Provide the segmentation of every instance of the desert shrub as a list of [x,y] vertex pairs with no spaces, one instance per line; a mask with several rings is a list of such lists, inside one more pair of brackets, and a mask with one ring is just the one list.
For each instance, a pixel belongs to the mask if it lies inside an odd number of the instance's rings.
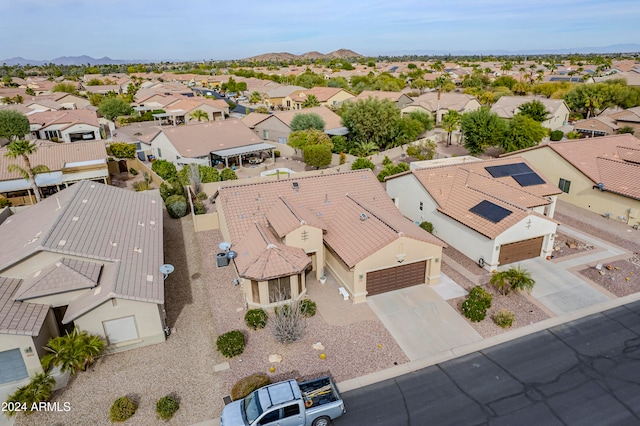
[[385,156],[382,162],[383,166],[393,165],[393,161],[387,156]]
[[110,143],[109,148],[110,154],[120,159],[134,159],[136,152],[136,145],[122,142]]
[[156,404],[156,412],[160,418],[164,420],[168,420],[172,418],[175,413],[179,408],[179,404],[172,396],[168,395],[159,399]]
[[575,131],[571,131],[566,134],[566,137],[571,140],[579,139],[581,135],[579,132]]
[[0,196],[0,208],[8,207],[12,205],[11,201],[10,201],[6,198],[2,196]]
[[375,166],[373,162],[368,159],[364,157],[360,157],[356,159],[352,165],[352,170],[356,170],[368,168],[374,171],[375,167]]
[[231,396],[232,400],[242,399],[256,390],[262,387],[269,385],[271,381],[267,375],[261,374],[255,374],[248,376],[241,379],[233,385],[231,392]]
[[564,133],[562,131],[558,130],[552,130],[550,134],[550,140],[553,141],[560,141],[564,137]]
[[267,320],[267,313],[262,309],[252,309],[247,311],[244,318],[246,325],[251,328],[255,330],[264,328],[266,324]]
[[316,302],[313,301],[309,299],[302,299],[299,304],[299,308],[302,314],[306,317],[311,317],[315,315],[317,309]]
[[135,176],[138,175],[139,172],[135,169],[134,168],[130,168],[129,171],[129,173]]
[[235,171],[230,168],[224,168],[220,173],[220,179],[223,181],[230,180],[234,180],[238,179],[237,175],[236,175]]
[[515,314],[509,310],[503,309],[494,315],[493,319],[495,323],[502,328],[510,328],[515,320]]
[[292,301],[292,302],[284,305],[274,310],[274,315],[272,320],[274,337],[281,343],[291,343],[300,339],[303,335],[306,327],[305,316],[301,311],[298,301]]
[[110,409],[110,418],[112,422],[121,422],[125,421],[134,415],[137,407],[134,401],[130,397],[124,396],[115,400],[113,404]]
[[179,218],[185,216],[187,213],[187,205],[185,197],[181,195],[172,195],[165,200],[165,202],[168,214],[173,218]]
[[[38,404],[49,399],[52,392],[52,388],[55,383],[55,379],[47,374],[45,373],[39,373],[32,377],[28,384],[19,388],[7,398],[6,402],[8,403],[12,402],[27,407],[25,414],[30,414],[33,404]],[[15,404],[8,404],[5,413],[7,416],[11,417],[16,415],[18,411],[14,410]]]
[[165,203],[167,198],[173,195],[184,195],[184,189],[181,183],[178,179],[173,179],[169,181],[161,183],[160,188],[160,194]]
[[339,165],[345,164],[346,160],[346,154],[344,152],[340,152],[339,157]]
[[421,223],[420,224],[419,226],[426,231],[430,233],[433,233],[433,228],[434,230],[433,224],[430,222],[425,221]]
[[167,180],[173,179],[178,177],[176,166],[172,163],[166,160],[159,159],[153,162],[152,165],[152,171],[159,175],[162,179]]
[[204,204],[202,201],[196,200],[193,205],[194,207],[194,214],[199,215],[204,214],[206,213],[206,209]]
[[535,281],[527,270],[521,269],[519,265],[516,267],[512,267],[507,270],[494,273],[490,279],[490,284],[494,286],[502,295],[507,295],[512,291],[516,293],[524,290],[530,293],[535,284]]
[[281,154],[279,150],[274,150],[274,156],[277,158],[281,156]]
[[196,196],[197,200],[203,201],[203,200],[207,199],[208,195],[204,192],[199,192]]
[[138,182],[134,182],[132,185],[133,189],[138,192],[143,191],[149,190],[150,189],[150,185],[149,182],[145,181],[140,181]]
[[470,290],[469,294],[469,298],[473,299],[478,300],[488,309],[492,306],[492,295],[481,287],[479,286],[475,286]]
[[218,351],[222,353],[225,357],[230,358],[239,355],[244,351],[245,343],[245,337],[241,330],[234,330],[221,335],[217,339],[216,344]]

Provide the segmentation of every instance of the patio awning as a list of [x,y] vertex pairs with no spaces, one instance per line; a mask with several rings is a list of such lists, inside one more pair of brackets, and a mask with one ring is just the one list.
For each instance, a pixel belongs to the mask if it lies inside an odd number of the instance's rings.
[[53,172],[36,174],[35,179],[37,186],[42,187],[56,185],[62,183],[62,178],[63,174],[62,171],[55,171]]
[[76,182],[82,180],[100,179],[107,178],[109,175],[108,168],[97,170],[92,170],[80,172],[65,174],[62,178],[62,183],[67,183]]
[[345,127],[339,127],[337,128],[325,130],[325,134],[332,136],[344,136],[348,134],[349,133],[347,128]]
[[223,158],[235,156],[268,150],[275,149],[276,146],[266,143],[260,143],[233,148],[224,149],[210,152],[214,155]]
[[16,179],[14,180],[0,181],[0,193],[5,192],[9,192],[23,190],[27,189],[31,187],[30,182],[26,179]]

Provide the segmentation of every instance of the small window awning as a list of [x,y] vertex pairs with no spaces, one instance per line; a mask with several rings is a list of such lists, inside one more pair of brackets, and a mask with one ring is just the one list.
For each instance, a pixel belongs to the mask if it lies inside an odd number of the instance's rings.
[[222,158],[230,157],[235,156],[268,150],[276,149],[276,146],[266,143],[259,143],[250,145],[213,151],[210,153]]

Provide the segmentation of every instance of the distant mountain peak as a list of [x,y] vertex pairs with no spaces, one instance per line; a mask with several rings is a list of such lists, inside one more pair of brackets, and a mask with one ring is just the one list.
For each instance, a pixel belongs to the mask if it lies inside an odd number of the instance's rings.
[[273,53],[268,53],[254,56],[244,59],[250,61],[262,61],[266,62],[275,61],[286,61],[300,59],[300,60],[311,59],[330,59],[337,58],[341,59],[354,58],[359,58],[363,56],[349,49],[341,49],[325,54],[316,51],[312,51],[299,55],[292,54],[287,52]]

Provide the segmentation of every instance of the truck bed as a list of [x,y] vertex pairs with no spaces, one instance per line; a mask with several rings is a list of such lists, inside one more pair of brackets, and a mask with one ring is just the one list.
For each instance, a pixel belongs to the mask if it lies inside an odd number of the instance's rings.
[[330,376],[321,378],[299,383],[299,385],[303,399],[307,408],[313,408],[340,400],[340,396]]

